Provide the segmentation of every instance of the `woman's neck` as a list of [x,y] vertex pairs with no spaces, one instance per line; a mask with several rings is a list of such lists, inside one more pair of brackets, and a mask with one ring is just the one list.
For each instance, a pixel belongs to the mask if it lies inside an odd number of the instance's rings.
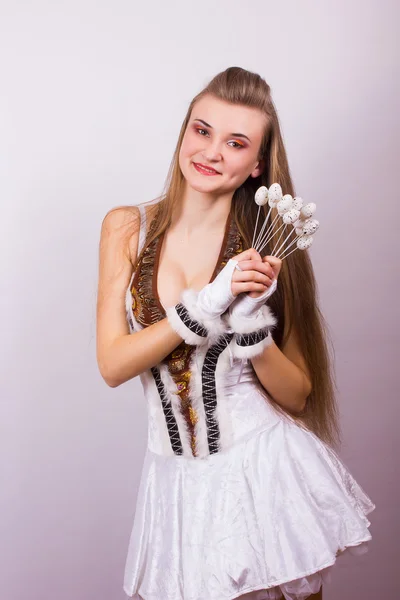
[[185,190],[171,223],[171,229],[178,230],[183,234],[188,236],[194,232],[203,230],[212,231],[220,231],[224,229],[231,207],[233,193],[230,192],[219,196],[215,196],[189,188]]

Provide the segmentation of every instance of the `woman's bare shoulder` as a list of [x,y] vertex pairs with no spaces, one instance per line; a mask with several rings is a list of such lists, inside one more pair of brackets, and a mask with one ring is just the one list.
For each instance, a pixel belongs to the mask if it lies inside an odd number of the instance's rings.
[[[135,261],[138,248],[139,233],[141,225],[141,211],[138,205],[122,205],[110,209],[106,214],[103,220],[101,230],[101,240],[104,241],[112,237],[113,245],[116,244],[129,256],[132,265]],[[141,208],[145,211],[146,221],[146,234],[157,211],[158,198],[147,202],[142,203]]]
[[134,205],[123,205],[112,208],[106,214],[103,219],[102,226],[105,225],[109,230],[117,229],[121,226],[125,225],[129,225],[136,222],[140,219],[140,212],[138,207]]
[[137,206],[118,206],[109,210],[104,217],[101,225],[100,244],[100,248],[104,248],[104,252],[108,250],[114,253],[116,252],[121,253],[131,260],[133,259],[131,255],[138,243],[138,237],[140,225],[140,213]]

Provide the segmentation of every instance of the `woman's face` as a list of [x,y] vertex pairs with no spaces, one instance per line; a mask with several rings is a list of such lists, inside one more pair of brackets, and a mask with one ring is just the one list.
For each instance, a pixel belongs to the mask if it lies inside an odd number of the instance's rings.
[[[264,116],[259,110],[243,106],[230,104],[207,94],[195,104],[183,139],[179,155],[179,165],[188,184],[197,191],[219,195],[225,193],[234,192],[251,174],[254,178],[261,173],[263,165],[258,162],[258,154],[266,122]],[[199,163],[212,170],[212,174],[202,171]]]

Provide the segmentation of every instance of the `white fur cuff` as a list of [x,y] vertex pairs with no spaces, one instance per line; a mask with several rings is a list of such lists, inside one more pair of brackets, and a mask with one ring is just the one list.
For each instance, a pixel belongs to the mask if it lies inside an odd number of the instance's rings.
[[166,314],[169,322],[174,331],[180,335],[187,344],[194,345],[201,345],[207,343],[208,334],[208,330],[195,320],[191,319],[189,314],[181,303],[175,306],[166,308]]
[[235,335],[230,345],[233,356],[240,359],[250,359],[262,353],[264,349],[272,344],[273,340],[270,330],[267,328],[256,331],[251,334],[235,334]]
[[188,288],[183,291],[181,297],[181,301],[173,307],[166,307],[166,315],[172,328],[181,336],[187,344],[199,346],[205,344],[212,344],[222,335],[230,330],[229,327],[222,316],[215,317],[211,318],[204,315],[197,305],[197,300],[198,292]]
[[211,318],[208,316],[198,307],[197,300],[199,292],[197,292],[187,287],[181,294],[181,303],[184,305],[192,319],[196,321],[206,328],[210,339],[215,340],[228,331],[229,328],[224,320],[221,316]]
[[276,325],[277,319],[272,312],[269,306],[266,304],[260,307],[259,311],[252,317],[236,316],[233,314],[227,314],[226,319],[233,332],[240,334],[248,334],[267,327],[272,328]]

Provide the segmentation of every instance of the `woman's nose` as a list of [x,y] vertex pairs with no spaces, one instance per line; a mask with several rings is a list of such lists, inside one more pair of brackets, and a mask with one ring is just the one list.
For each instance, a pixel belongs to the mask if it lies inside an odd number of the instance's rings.
[[222,157],[221,147],[221,143],[217,141],[210,143],[203,151],[203,155],[206,160],[211,161],[220,160]]

